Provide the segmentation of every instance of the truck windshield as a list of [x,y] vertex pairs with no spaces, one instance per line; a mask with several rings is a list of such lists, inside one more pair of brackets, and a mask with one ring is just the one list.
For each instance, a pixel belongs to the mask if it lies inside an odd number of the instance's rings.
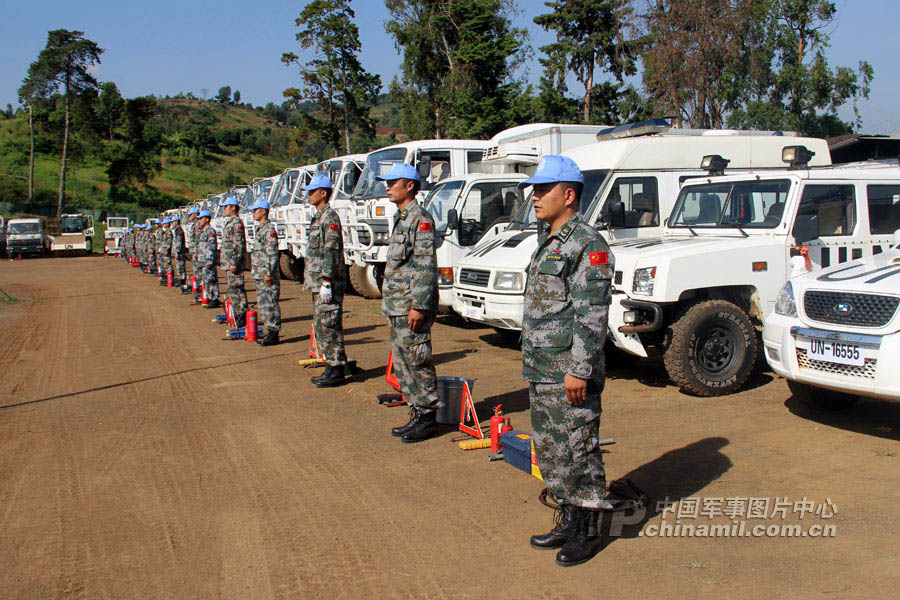
[[[579,214],[584,215],[598,193],[609,173],[609,170],[583,170],[584,182],[579,209]],[[525,229],[531,227],[536,227],[535,213],[531,199],[533,188],[529,186],[525,200],[519,207],[511,219],[510,229]]]
[[458,196],[464,182],[461,180],[456,180],[438,184],[434,187],[425,199],[424,204],[425,208],[429,211],[434,219],[436,230],[440,233],[446,232],[447,222],[447,216],[450,209],[454,208]]
[[755,180],[753,181],[721,182],[688,186],[683,188],[677,200],[669,223],[670,227],[709,228],[736,228],[745,229],[749,228],[768,229],[775,228],[781,222],[785,204],[791,184],[790,180]]
[[81,233],[84,229],[84,218],[80,216],[70,216],[68,217],[61,217],[60,222],[60,229],[61,233]]
[[366,159],[366,164],[354,190],[353,197],[357,199],[384,196],[386,192],[384,181],[375,180],[375,176],[387,174],[395,163],[402,162],[406,159],[407,152],[406,148],[392,148],[371,153]]
[[8,226],[8,234],[18,235],[23,234],[39,234],[41,230],[39,223],[10,223]]
[[299,174],[299,170],[291,170],[284,173],[276,185],[272,193],[273,202],[271,202],[272,206],[283,206],[291,203],[292,193]]
[[128,226],[128,222],[127,218],[108,218],[108,228],[123,228]]

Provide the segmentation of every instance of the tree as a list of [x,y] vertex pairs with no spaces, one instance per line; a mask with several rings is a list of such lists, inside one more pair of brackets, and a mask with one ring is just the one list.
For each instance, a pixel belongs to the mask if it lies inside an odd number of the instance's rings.
[[[126,184],[146,184],[149,180],[161,167],[158,158],[159,147],[162,140],[160,132],[149,127],[150,122],[154,115],[156,100],[149,96],[125,100],[123,122],[124,134],[123,141],[112,147],[110,151],[110,161],[107,170],[107,175],[111,188],[118,188]],[[116,196],[116,191],[112,191],[112,195]]]
[[[851,132],[860,124],[856,101],[868,96],[874,72],[869,62],[860,61],[856,70],[846,67],[830,68],[825,53],[829,40],[828,29],[833,25],[836,13],[835,3],[825,0],[757,0],[759,25],[753,32],[758,40],[754,61],[746,70],[746,85],[741,104],[729,117],[728,122],[733,127],[796,130],[808,135],[827,137]],[[837,116],[837,109],[849,101],[853,103],[854,121],[845,123]]]
[[632,12],[630,0],[548,0],[544,3],[552,12],[534,17],[534,22],[546,30],[556,32],[556,42],[540,48],[547,56],[556,70],[562,63],[576,75],[579,82],[583,84],[585,91],[582,102],[582,120],[586,123],[592,122],[592,96],[596,68],[611,73],[620,84],[624,77],[636,73],[634,61],[635,42],[626,38],[626,25]]
[[67,155],[68,149],[70,121],[70,101],[73,95],[82,93],[86,89],[97,89],[99,84],[89,70],[100,61],[100,56],[104,51],[95,43],[83,37],[83,32],[60,29],[49,31],[46,45],[37,58],[29,67],[26,77],[20,90],[20,95],[30,99],[37,97],[48,97],[55,92],[62,90],[65,114],[65,122],[62,147],[57,216],[61,215],[65,196]]
[[113,140],[113,129],[121,125],[123,120],[125,103],[115,83],[113,82],[105,82],[102,87],[99,99],[99,111],[106,126],[107,134],[109,142]]
[[344,151],[350,154],[350,134],[355,127],[370,135],[374,136],[374,124],[369,114],[381,87],[380,77],[364,70],[359,60],[361,48],[358,29],[352,20],[355,14],[350,5],[350,0],[312,0],[301,12],[295,23],[300,29],[295,37],[303,50],[312,50],[313,58],[301,65],[300,57],[292,52],[284,53],[281,60],[286,65],[296,64],[301,66],[300,73],[305,89],[288,88],[283,92],[292,107],[297,107],[306,99],[315,101],[325,113],[325,121],[314,121],[312,130],[331,141],[337,153],[338,138],[342,132]]
[[219,88],[216,100],[221,103],[226,104],[230,102],[231,98],[232,91],[230,86],[223,86]]
[[392,87],[392,98],[400,104],[401,122],[415,126],[416,137],[489,137],[519,117],[514,109],[522,92],[521,85],[511,75],[523,58],[524,31],[513,27],[507,15],[516,12],[512,0],[385,0],[392,18],[384,26],[394,39],[396,48],[403,53],[402,76]]
[[235,90],[233,94],[233,98],[235,106],[240,104],[241,97],[241,94],[239,90]]

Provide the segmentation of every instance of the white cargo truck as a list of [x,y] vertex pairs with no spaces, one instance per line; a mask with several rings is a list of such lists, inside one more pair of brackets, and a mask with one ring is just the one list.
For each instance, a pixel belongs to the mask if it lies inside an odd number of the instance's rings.
[[91,254],[94,232],[93,216],[81,214],[63,214],[59,219],[50,236],[50,247],[51,253],[61,253],[73,251],[81,251],[87,254]]
[[50,254],[50,241],[45,232],[42,220],[38,218],[14,218],[8,220],[6,224],[6,251],[9,258],[16,258],[21,255],[35,254],[40,255]]
[[118,217],[108,217],[106,220],[106,228],[104,232],[104,253],[111,256],[120,256],[122,251],[121,245],[121,239],[131,225],[130,220],[126,217],[116,216]]
[[636,356],[662,355],[669,377],[686,392],[703,396],[715,396],[733,392],[741,388],[755,366],[759,347],[758,336],[765,316],[774,308],[778,294],[792,271],[792,254],[802,256],[810,271],[881,253],[892,244],[892,233],[884,233],[871,208],[875,199],[900,191],[900,167],[878,163],[816,168],[805,167],[811,153],[801,145],[784,149],[784,160],[795,168],[788,170],[690,180],[684,183],[662,236],[611,243],[615,261],[612,301],[609,314],[609,339],[619,348]]
[[[672,130],[663,119],[604,129],[596,135],[598,141],[563,152],[579,165],[586,179],[580,211],[586,221],[599,229],[608,240],[641,239],[660,235],[664,228],[664,222],[683,182],[721,172],[727,164],[728,172],[764,172],[785,166],[781,159],[782,148],[802,143],[815,152],[811,165],[830,165],[830,158],[825,140],[780,133],[725,130]],[[454,275],[453,310],[467,319],[491,326],[512,339],[521,328],[526,270],[537,244],[538,227],[530,201],[526,199],[510,227],[496,238],[486,238],[459,261]]]

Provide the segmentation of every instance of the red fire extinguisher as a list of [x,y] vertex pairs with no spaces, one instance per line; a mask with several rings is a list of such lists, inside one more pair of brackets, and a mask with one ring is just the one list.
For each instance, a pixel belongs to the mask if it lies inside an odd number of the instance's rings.
[[205,285],[201,285],[201,303],[204,307],[208,305],[209,304],[209,300],[207,296]]
[[167,271],[166,275],[167,281],[167,287],[174,287],[173,271]]
[[254,310],[247,310],[246,314],[245,333],[245,339],[249,342],[256,342],[258,330],[257,329],[257,312]]
[[197,294],[199,290],[198,291],[197,283],[197,279],[195,275],[191,275],[191,286],[192,292],[193,294]]
[[501,448],[500,438],[503,433],[512,430],[509,418],[502,415],[502,403],[494,408],[494,414],[490,420],[490,431],[491,449],[492,453],[500,452]]

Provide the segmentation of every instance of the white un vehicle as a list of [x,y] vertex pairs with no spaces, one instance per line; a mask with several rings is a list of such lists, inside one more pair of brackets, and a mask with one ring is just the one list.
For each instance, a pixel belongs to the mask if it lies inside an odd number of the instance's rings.
[[785,377],[794,396],[808,406],[820,409],[837,409],[851,406],[862,396],[895,400],[900,399],[900,374],[895,357],[900,356],[900,210],[900,185],[876,185],[866,185],[869,231],[880,236],[895,228],[891,249],[874,255],[792,278],[780,291],[773,312],[766,318],[763,335],[766,359],[775,372]]
[[900,170],[895,163],[859,163],[832,167],[805,168],[811,152],[802,146],[784,148],[784,160],[794,167],[790,170],[685,181],[663,234],[656,238],[611,243],[615,259],[614,289],[609,318],[609,337],[617,347],[637,356],[662,353],[668,375],[686,392],[706,397],[736,392],[749,376],[758,358],[758,334],[765,316],[775,307],[777,295],[791,274],[792,254],[807,259],[810,271],[881,253],[891,245],[893,233],[883,233],[877,213],[869,209],[886,195],[900,193]]

